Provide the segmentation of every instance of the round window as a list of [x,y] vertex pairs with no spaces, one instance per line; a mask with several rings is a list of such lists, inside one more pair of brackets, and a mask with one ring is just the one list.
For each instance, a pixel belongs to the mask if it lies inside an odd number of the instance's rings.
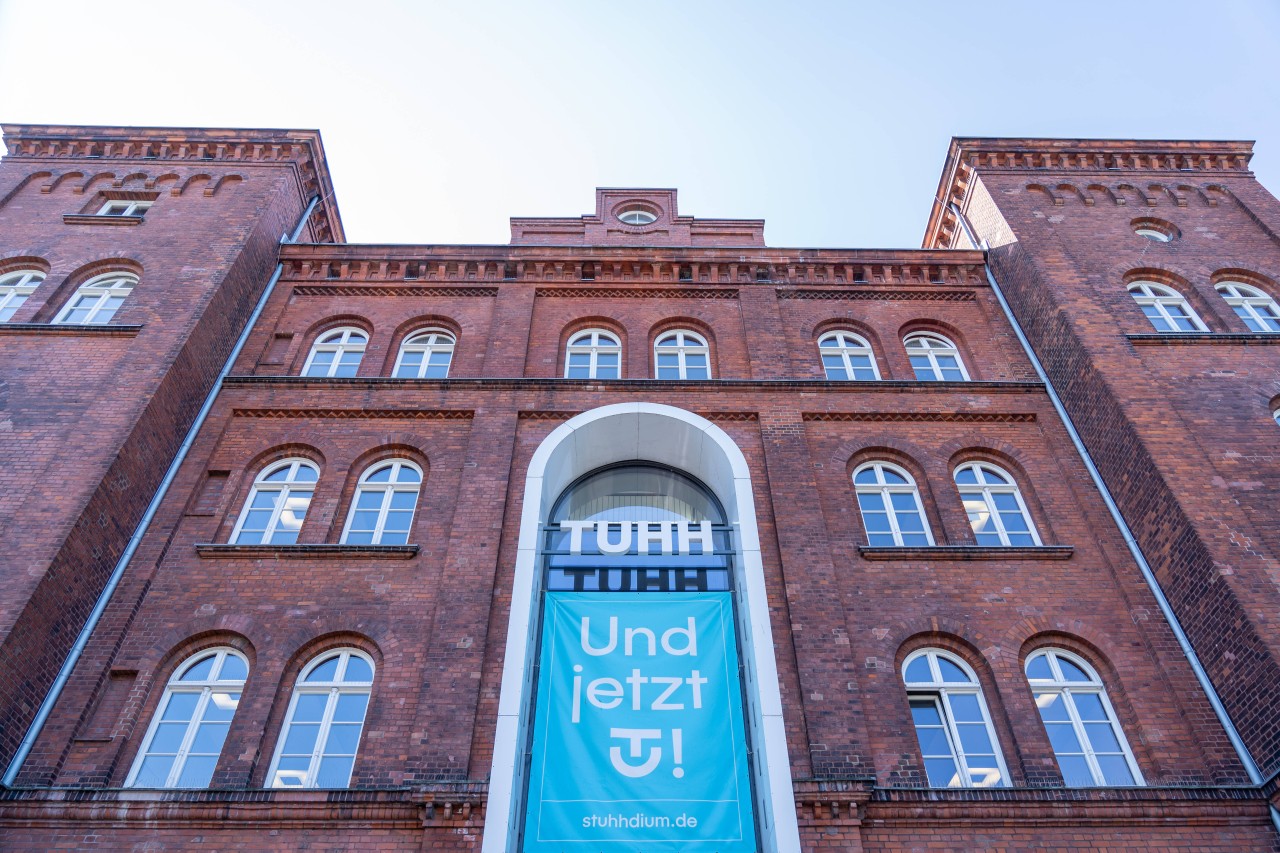
[[1132,221],[1131,226],[1135,234],[1139,236],[1155,242],[1164,243],[1170,242],[1178,236],[1178,232],[1175,226],[1162,220],[1147,218],[1143,218]]
[[618,214],[618,219],[627,224],[635,226],[641,226],[653,223],[657,218],[656,214],[646,209],[637,207],[626,209]]

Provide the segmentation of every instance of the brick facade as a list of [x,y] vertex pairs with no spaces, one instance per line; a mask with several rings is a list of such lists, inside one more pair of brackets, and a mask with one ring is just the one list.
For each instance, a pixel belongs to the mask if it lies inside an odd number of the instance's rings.
[[[596,214],[578,219],[513,219],[510,246],[348,246],[327,206],[312,223],[311,242],[274,247],[307,200],[297,186],[269,185],[279,165],[236,166],[244,181],[195,200],[211,212],[175,210],[172,225],[194,245],[159,243],[188,266],[260,216],[271,252],[235,245],[218,252],[233,267],[251,257],[260,289],[278,259],[283,273],[12,790],[0,792],[0,829],[12,850],[71,848],[477,850],[484,831],[513,591],[526,473],[542,441],[575,415],[613,403],[660,403],[698,414],[724,431],[747,459],[803,850],[1121,849],[1172,850],[1276,849],[1265,790],[1252,785],[987,281],[982,252],[945,245],[914,251],[767,249],[761,221],[704,220],[676,214],[674,190],[598,190]],[[368,653],[377,670],[350,791],[264,791],[296,680],[316,654],[342,646]],[[251,671],[207,791],[123,790],[170,677],[193,653],[216,646],[243,653]],[[900,670],[908,654],[925,647],[948,650],[977,673],[1011,788],[929,790]],[[1078,654],[1099,672],[1146,785],[1133,788],[1067,788],[1022,669],[1028,655],[1047,646]],[[408,547],[343,546],[341,538],[361,472],[384,458],[408,459],[425,473]],[[228,546],[258,473],[284,458],[308,459],[320,473],[296,545]],[[934,546],[871,549],[850,476],[864,461],[890,461],[915,478]],[[956,466],[976,460],[998,465],[1016,480],[1042,545],[1014,548],[979,547],[952,477]],[[31,236],[10,254],[49,259],[49,239],[159,233],[160,201],[134,229],[63,223],[6,201],[0,216],[27,222]],[[654,340],[676,327],[696,331],[709,343],[711,380],[652,380]],[[563,379],[568,338],[584,328],[607,328],[621,343],[622,379]],[[457,339],[447,379],[391,379],[401,342],[424,327],[445,330]],[[837,328],[862,335],[872,346],[880,381],[826,381],[816,341]],[[299,376],[318,337],[337,327],[360,328],[369,340],[354,378]],[[971,381],[917,382],[902,339],[920,331],[954,340]],[[19,199],[47,200],[26,176],[55,153],[12,143],[35,132],[12,127],[7,168]],[[160,349],[140,350],[153,314],[134,337],[92,337],[165,373]],[[36,594],[6,571],[6,606],[19,609]],[[36,330],[45,364],[64,357],[63,337]],[[225,312],[217,352],[227,352],[244,304]],[[635,227],[610,219],[633,207],[654,211],[655,221]],[[23,487],[56,489],[50,476],[24,472]],[[47,323],[54,296],[22,306]],[[182,429],[167,420],[170,443],[147,457],[171,455]],[[138,299],[121,309],[120,325],[149,305]],[[1240,522],[1270,530],[1266,508]],[[155,397],[125,381],[139,407]],[[142,511],[120,503],[120,528]],[[107,363],[95,384],[121,375]],[[1172,348],[1145,345],[1143,359]],[[206,352],[209,382],[220,365]]]

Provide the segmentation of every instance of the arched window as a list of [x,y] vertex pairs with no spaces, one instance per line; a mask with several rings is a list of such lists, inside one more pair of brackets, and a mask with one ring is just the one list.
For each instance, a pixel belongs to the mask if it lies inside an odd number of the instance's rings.
[[584,379],[620,379],[621,346],[616,336],[606,331],[593,329],[576,333],[570,340],[567,346],[565,366],[565,378]]
[[404,341],[399,352],[393,374],[397,378],[417,378],[440,379],[447,378],[456,341],[452,334],[438,329],[416,332]]
[[863,464],[854,474],[853,480],[869,546],[929,546],[933,544],[931,533],[926,522],[915,483],[905,470],[883,461]]
[[411,525],[422,479],[421,470],[412,463],[397,459],[375,464],[362,475],[353,500],[342,538],[343,544],[367,544],[398,545],[407,544]]
[[1029,656],[1025,666],[1025,671],[1065,782],[1069,786],[1126,786],[1143,784],[1142,776],[1099,677],[1089,664],[1080,657],[1059,649],[1042,649]]
[[311,500],[318,477],[318,470],[313,463],[303,459],[289,459],[268,467],[259,474],[231,537],[231,543],[253,545],[259,544],[282,545],[295,544]]
[[22,269],[0,275],[0,322],[6,322],[10,321],[18,309],[35,290],[45,277],[44,273],[38,270]]
[[1227,303],[1253,332],[1280,332],[1280,309],[1271,297],[1258,288],[1237,282],[1221,282],[1215,287]]
[[880,378],[872,349],[867,341],[862,337],[846,331],[835,331],[823,335],[818,343],[821,358],[827,380],[876,380]]
[[1143,281],[1130,284],[1127,290],[1157,331],[1162,332],[1206,332],[1207,328],[1181,295],[1174,289],[1165,285]]
[[373,661],[362,652],[352,649],[343,649],[323,654],[305,668],[296,684],[268,777],[268,788],[343,788],[348,787],[362,730],[374,675]]
[[958,350],[954,343],[941,335],[925,333],[917,333],[905,337],[904,344],[917,381],[965,381],[969,379]]
[[710,379],[709,345],[702,336],[687,330],[673,330],[662,334],[655,342],[655,379]]
[[935,649],[922,649],[910,655],[903,664],[903,677],[930,788],[1007,786],[1008,776],[978,679],[970,667],[954,655]]
[[109,322],[138,282],[137,277],[126,273],[109,273],[94,278],[82,285],[53,322],[59,324],[104,324]]
[[249,672],[248,662],[239,652],[226,648],[215,648],[198,653],[180,666],[169,681],[126,783],[126,787],[163,788],[199,788],[208,787]]
[[1006,471],[988,463],[970,463],[955,469],[954,477],[978,545],[985,546],[1037,546],[1041,544],[1015,481]]
[[368,337],[363,330],[356,328],[341,328],[329,331],[322,335],[315,341],[302,372],[303,377],[355,377],[364,353]]

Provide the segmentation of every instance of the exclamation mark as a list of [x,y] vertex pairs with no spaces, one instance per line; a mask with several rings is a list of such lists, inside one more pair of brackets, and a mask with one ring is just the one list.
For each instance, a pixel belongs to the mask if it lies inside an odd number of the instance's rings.
[[[682,744],[682,729],[677,728],[672,730],[673,740],[673,758],[675,765],[681,765],[683,761]],[[673,775],[677,778],[683,778],[685,770],[681,767],[677,766],[673,769]]]

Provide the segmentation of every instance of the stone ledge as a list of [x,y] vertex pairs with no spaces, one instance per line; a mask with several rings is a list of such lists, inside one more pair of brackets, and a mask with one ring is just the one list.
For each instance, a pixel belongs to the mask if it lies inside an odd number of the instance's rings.
[[135,226],[143,224],[144,216],[111,216],[92,214],[63,214],[63,220],[65,224],[88,225]]
[[1012,381],[929,382],[910,380],[836,381],[809,379],[754,380],[750,379],[665,380],[647,378],[618,380],[508,377],[486,378],[417,379],[383,377],[327,378],[275,375],[241,375],[225,377],[222,384],[229,387],[263,385],[267,386],[374,390],[385,388],[493,389],[556,388],[595,391],[610,390],[695,389],[791,389],[865,392],[874,391],[927,393],[936,392],[1034,392],[1045,387],[1040,381]]
[[271,545],[241,545],[214,543],[196,543],[195,548],[199,557],[207,559],[303,559],[362,558],[385,559],[411,559],[419,552],[419,544],[397,545],[355,545],[333,544]]
[[1280,333],[1145,333],[1125,335],[1134,346],[1191,345],[1280,345]]
[[141,324],[89,324],[13,323],[0,323],[0,334],[16,335],[27,334],[135,337],[143,327]]
[[953,546],[897,547],[869,546],[859,546],[859,552],[864,559],[881,561],[892,560],[933,561],[1055,560],[1072,559],[1074,546],[997,547],[989,546]]

